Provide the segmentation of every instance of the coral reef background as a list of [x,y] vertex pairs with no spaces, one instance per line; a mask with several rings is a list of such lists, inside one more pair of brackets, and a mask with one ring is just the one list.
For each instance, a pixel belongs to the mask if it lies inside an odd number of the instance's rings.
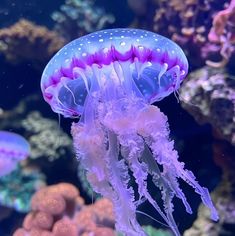
[[[14,131],[22,135],[31,143],[31,154],[27,160],[21,163],[13,173],[0,180],[0,236],[13,236],[33,235],[51,232],[47,235],[75,235],[79,228],[79,235],[87,236],[91,232],[96,236],[116,235],[112,213],[112,207],[106,199],[101,199],[93,193],[86,181],[73,152],[69,120],[57,118],[41,98],[40,81],[42,70],[54,53],[70,40],[99,29],[118,27],[135,27],[153,31],[170,38],[179,44],[187,55],[190,66],[189,76],[176,96],[172,95],[157,104],[168,117],[172,136],[181,159],[195,174],[202,185],[209,188],[220,215],[220,222],[212,223],[209,219],[208,212],[199,204],[200,200],[193,195],[193,191],[186,186],[182,187],[186,193],[195,213],[199,206],[198,214],[189,215],[181,211],[181,204],[176,199],[174,215],[183,236],[220,236],[235,235],[234,159],[235,155],[235,53],[235,0],[124,0],[118,1],[96,0],[64,0],[50,1],[28,0],[24,1],[2,0],[0,6],[0,130]],[[171,235],[163,225],[146,216],[139,214],[138,218],[143,225],[149,225],[149,235]],[[144,203],[140,210],[158,219]],[[61,227],[66,230],[61,234]],[[163,231],[155,230],[162,227]],[[157,201],[160,196],[156,194]],[[97,202],[91,202],[97,198]]]

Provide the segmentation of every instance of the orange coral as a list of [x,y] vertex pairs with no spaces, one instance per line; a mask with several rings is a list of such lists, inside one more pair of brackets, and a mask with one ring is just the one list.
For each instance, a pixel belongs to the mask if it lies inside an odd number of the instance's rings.
[[31,202],[32,210],[25,218],[23,224],[23,228],[17,229],[13,236],[56,236],[87,236],[92,234],[94,236],[114,236],[114,218],[111,201],[102,198],[92,205],[84,206],[84,200],[79,196],[79,192],[73,185],[66,183],[62,183],[56,185],[43,188],[34,195]]
[[57,33],[49,30],[45,27],[39,26],[27,20],[21,19],[21,20],[9,28],[5,28],[0,30],[0,52],[3,53],[8,61],[14,63],[18,63],[24,61],[30,61],[37,64],[42,64],[49,59],[52,55],[54,53],[60,49],[65,43],[64,39],[60,37]]

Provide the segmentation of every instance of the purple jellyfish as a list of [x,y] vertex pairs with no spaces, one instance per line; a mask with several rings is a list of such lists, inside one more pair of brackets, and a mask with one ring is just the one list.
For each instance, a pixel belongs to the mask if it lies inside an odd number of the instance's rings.
[[1,177],[8,174],[15,169],[19,161],[23,160],[29,155],[30,149],[29,143],[21,136],[15,133],[6,131],[0,131],[0,177]]
[[[146,236],[136,219],[137,207],[146,200],[150,203],[167,223],[175,235],[180,235],[173,217],[173,205],[172,200],[174,196],[181,199],[188,213],[193,213],[183,192],[179,186],[178,179],[182,179],[194,188],[196,193],[200,195],[203,202],[211,211],[211,218],[216,221],[218,217],[207,189],[200,186],[192,172],[184,169],[184,163],[178,161],[178,154],[174,147],[174,142],[169,139],[169,131],[167,118],[157,107],[150,104],[162,99],[178,89],[188,70],[188,62],[181,48],[169,39],[148,31],[135,29],[110,29],[89,34],[73,41],[60,50],[49,62],[42,75],[41,86],[44,98],[50,105],[53,111],[67,117],[75,118],[81,116],[79,122],[72,124],[72,135],[77,156],[83,167],[87,172],[87,178],[96,192],[113,201],[116,218],[116,229],[128,236]],[[149,192],[148,176],[150,176],[153,183],[162,196],[163,207],[160,207]],[[129,185],[131,177],[134,178],[137,188]]]

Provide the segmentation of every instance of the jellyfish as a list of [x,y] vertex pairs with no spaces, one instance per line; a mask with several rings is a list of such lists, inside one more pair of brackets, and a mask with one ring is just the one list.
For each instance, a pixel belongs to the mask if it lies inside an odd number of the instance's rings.
[[8,174],[16,168],[18,163],[28,157],[30,152],[30,147],[28,142],[21,136],[15,133],[6,131],[0,131],[0,177],[1,177]]
[[[44,70],[41,81],[41,88],[45,101],[49,103],[53,111],[66,117],[79,118],[77,122],[73,122],[71,130],[76,155],[82,166],[86,171],[88,180],[95,191],[113,202],[116,219],[115,228],[127,236],[146,236],[136,217],[139,207],[145,200],[152,206],[177,236],[180,234],[173,216],[174,205],[172,201],[174,197],[179,198],[182,202],[187,212],[193,213],[184,193],[181,189],[178,180],[181,179],[193,187],[200,196],[203,202],[210,210],[212,220],[218,220],[218,214],[214,207],[207,189],[200,186],[192,172],[184,168],[184,164],[178,160],[178,154],[174,147],[174,143],[169,136],[170,131],[167,118],[154,103],[176,91],[187,74],[188,70],[188,62],[183,52],[179,46],[167,38],[148,31],[136,29],[110,29],[92,33],[77,39],[64,46],[50,61]],[[154,195],[161,194],[161,204],[156,201]],[[156,191],[148,191],[153,185]],[[129,183],[134,179],[134,185]]]

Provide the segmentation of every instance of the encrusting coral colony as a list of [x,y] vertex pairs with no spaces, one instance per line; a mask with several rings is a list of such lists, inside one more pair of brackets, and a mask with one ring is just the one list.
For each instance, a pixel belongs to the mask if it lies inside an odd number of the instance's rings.
[[114,231],[114,217],[112,209],[112,205],[110,201],[106,199],[97,200],[93,205],[85,205],[84,201],[81,197],[77,188],[71,184],[65,183],[61,183],[56,185],[47,187],[40,190],[33,196],[31,201],[32,211],[25,217],[23,224],[23,228],[18,229],[12,236],[25,236],[29,235],[34,236],[38,235],[47,236],[87,236],[91,235],[98,236],[115,236]]
[[46,61],[57,51],[64,45],[65,41],[62,37],[59,36],[56,32],[48,30],[45,26],[39,26],[25,19],[21,19],[21,20],[9,28],[5,28],[0,30],[0,53],[3,53],[8,61],[12,63],[19,63],[23,61],[31,61],[31,62],[39,65]]
[[[141,28],[165,36],[178,44],[183,50],[189,62],[189,74],[176,94],[179,99],[181,107],[195,119],[199,125],[209,124],[212,138],[211,145],[212,161],[222,173],[215,181],[210,195],[220,218],[217,222],[212,221],[208,210],[204,205],[199,206],[196,220],[185,227],[180,225],[180,233],[185,236],[234,236],[235,220],[235,171],[235,69],[235,0],[126,0],[132,20],[119,25],[119,15],[94,0],[64,0],[64,3],[47,14],[53,24],[49,27],[21,15],[13,25],[4,24],[0,31],[0,59],[11,68],[20,66],[28,63],[28,70],[33,74],[32,83],[39,83],[39,73],[55,53],[70,41],[84,35],[108,28],[121,27]],[[83,170],[83,166],[75,158],[69,126],[66,122],[63,131],[63,119],[60,125],[56,116],[52,118],[51,112],[42,100],[40,90],[34,91],[30,84],[30,91],[15,102],[15,108],[0,108],[0,130],[14,131],[25,137],[31,148],[28,158],[19,162],[13,171],[0,179],[0,235],[27,236],[125,236],[115,229],[116,220],[115,215],[116,206],[109,200],[95,193],[87,179],[98,183],[102,176],[95,176]],[[137,48],[144,51],[146,57],[141,57],[134,45],[124,56],[113,45],[108,52],[116,54],[112,58],[124,61],[128,56],[133,57],[132,77],[147,73],[151,76],[152,71],[147,62],[140,65],[149,56],[147,48]],[[143,229],[143,235],[154,236],[173,236],[165,225],[155,224],[156,215],[147,215],[142,208],[137,208],[137,219]],[[72,97],[72,84],[66,84],[70,73],[66,68],[57,69],[55,65],[55,76],[50,78],[51,88],[46,80],[44,89],[50,92],[60,86],[67,89],[65,95],[70,98],[72,105],[76,104],[76,97]],[[73,76],[78,74],[86,81],[81,69],[84,65],[73,58],[69,66],[78,68],[73,70]],[[101,119],[100,128],[106,126],[100,116],[108,117],[109,113],[102,112],[103,106],[92,107],[98,114],[95,127]],[[108,58],[102,57],[106,63],[85,71],[87,74],[97,76],[99,69],[106,66]],[[124,69],[113,62],[111,77],[114,78],[114,71],[119,75],[123,73]],[[88,65],[91,61],[99,64],[98,52],[91,60],[85,52],[82,56]],[[117,159],[118,163],[122,155],[130,156],[129,148],[134,143],[129,143],[129,146],[121,150]],[[130,44],[122,34],[118,47],[122,48]],[[143,161],[142,169],[130,178],[129,188],[137,174],[141,175],[146,167]],[[169,199],[170,212],[174,208],[171,202],[173,192],[169,191],[164,200]],[[164,67],[157,76],[160,82],[161,73],[167,74],[169,64],[163,63]],[[68,105],[58,91],[58,106]],[[119,125],[123,127],[131,120],[132,126],[138,117],[131,113],[129,121]],[[177,182],[172,181],[172,189],[178,189],[178,197],[183,198]],[[172,74],[184,76],[183,72],[177,67]],[[8,219],[11,225],[9,232],[3,230]],[[132,203],[136,206],[146,200],[141,198]],[[20,90],[24,80],[17,74]],[[149,226],[145,227],[140,222],[148,218]],[[15,214],[21,217],[15,223],[11,216]],[[85,202],[88,196],[94,200],[90,205]],[[116,121],[114,117],[107,127],[114,126]],[[79,135],[72,134],[78,139],[76,143],[83,143]],[[161,178],[158,178],[159,186],[166,184]],[[99,43],[107,43],[98,35]],[[81,127],[74,123],[72,128],[82,129]],[[174,223],[173,217],[168,215],[169,220]],[[100,55],[109,49],[107,45]],[[116,136],[121,140],[125,134]],[[158,231],[150,225],[163,229]],[[146,143],[141,146],[146,152]],[[56,76],[61,78],[59,86]],[[88,111],[83,117],[82,121],[86,119]],[[86,151],[81,144],[80,150]],[[31,0],[35,5],[38,0]],[[6,73],[5,67],[1,75]],[[128,115],[123,115],[124,121]],[[88,136],[93,135],[83,131]],[[103,162],[108,162],[105,156]],[[123,161],[123,167],[128,162]],[[146,178],[145,183],[151,182]],[[116,33],[109,31],[116,37]],[[134,105],[127,108],[134,109]],[[126,170],[125,176],[130,173]],[[109,40],[113,40],[112,34]],[[82,45],[86,49],[88,45]],[[157,195],[157,201],[161,198]],[[107,184],[106,189],[111,187]],[[78,182],[78,186],[73,185]]]

